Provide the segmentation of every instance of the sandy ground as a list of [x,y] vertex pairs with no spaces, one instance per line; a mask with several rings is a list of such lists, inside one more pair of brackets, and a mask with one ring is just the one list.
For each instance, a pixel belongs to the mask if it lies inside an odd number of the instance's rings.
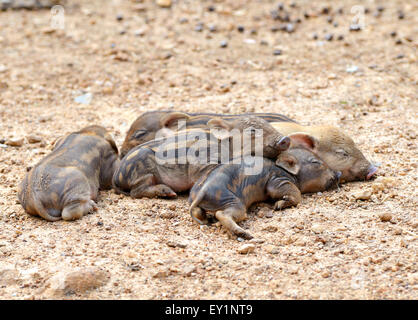
[[[0,12],[0,170],[0,299],[40,299],[58,297],[44,288],[58,271],[96,266],[108,272],[111,280],[97,289],[68,295],[63,298],[102,299],[418,299],[417,230],[418,226],[417,165],[417,29],[418,7],[416,1],[295,1],[297,7],[289,8],[290,1],[283,1],[292,21],[301,18],[301,23],[294,23],[294,32],[274,31],[282,22],[272,19],[270,11],[277,8],[277,1],[175,1],[170,9],[159,8],[153,1],[73,1],[65,5],[65,29],[52,30],[50,10]],[[48,153],[55,138],[90,124],[100,124],[109,128],[120,146],[132,121],[143,111],[169,108],[190,111],[210,111],[236,113],[246,111],[283,113],[304,124],[334,124],[350,134],[367,157],[381,166],[376,181],[345,184],[339,190],[304,196],[300,207],[272,213],[270,206],[258,206],[250,211],[249,219],[241,224],[256,237],[254,252],[244,255],[236,252],[244,243],[231,239],[220,226],[200,227],[189,217],[186,195],[176,200],[148,199],[134,200],[111,192],[101,192],[98,211],[74,222],[49,222],[27,215],[17,201],[17,187],[27,170]],[[365,16],[365,30],[350,33],[351,7],[363,4],[369,11]],[[75,98],[87,93],[93,94],[89,104],[75,103]],[[355,194],[371,190],[369,200],[355,200]],[[23,146],[14,147],[6,144],[23,138]],[[41,142],[29,143],[28,136],[41,137]],[[330,13],[321,14],[325,5],[332,5]],[[384,5],[384,10],[376,17],[378,5]],[[390,221],[382,221],[381,214],[389,214]],[[325,39],[327,34],[333,34],[332,42]],[[306,20],[304,11],[312,15]],[[399,9],[405,14],[399,19]],[[244,32],[236,30],[242,24]]]

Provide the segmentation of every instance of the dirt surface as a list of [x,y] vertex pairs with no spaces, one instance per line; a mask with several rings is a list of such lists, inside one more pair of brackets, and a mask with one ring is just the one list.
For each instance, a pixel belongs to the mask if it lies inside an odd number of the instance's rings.
[[[417,230],[418,226],[417,165],[417,31],[418,7],[416,1],[295,1],[296,8],[290,7],[291,1],[282,1],[293,24],[282,27],[283,21],[272,19],[271,10],[277,9],[277,1],[173,1],[171,8],[161,8],[152,1],[73,1],[65,4],[65,28],[56,30],[52,28],[50,10],[0,12],[0,228],[0,298],[7,299],[83,298],[88,299],[418,299]],[[97,211],[75,222],[48,222],[25,213],[17,200],[17,187],[28,169],[48,153],[57,137],[91,124],[100,124],[110,129],[119,145],[133,120],[144,111],[169,108],[195,112],[272,112],[283,113],[304,124],[334,124],[350,134],[369,159],[381,165],[376,181],[343,184],[339,190],[304,196],[300,207],[274,213],[268,205],[254,207],[241,225],[253,234],[254,251],[244,255],[238,252],[243,243],[233,239],[219,226],[199,227],[188,215],[187,194],[176,200],[148,199],[134,200],[111,191],[101,192]],[[104,270],[109,280],[95,289],[58,294],[56,290],[45,290],[59,271],[88,270],[93,267]],[[361,3],[368,9],[363,30],[350,32],[351,8]]]

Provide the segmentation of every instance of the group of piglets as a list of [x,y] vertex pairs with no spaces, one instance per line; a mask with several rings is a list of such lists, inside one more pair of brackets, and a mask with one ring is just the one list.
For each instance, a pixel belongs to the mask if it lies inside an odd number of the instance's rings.
[[[368,161],[350,138],[337,128],[329,126],[303,126],[283,115],[270,113],[259,113],[235,115],[227,115],[207,113],[189,113],[170,111],[151,111],[143,114],[135,120],[128,131],[119,156],[117,147],[112,137],[102,126],[90,126],[56,140],[53,151],[30,170],[22,181],[18,193],[20,202],[27,213],[40,216],[49,221],[77,219],[90,212],[97,209],[96,204],[99,190],[114,188],[116,192],[136,198],[149,197],[175,198],[179,192],[190,191],[189,201],[191,218],[200,224],[207,224],[215,217],[232,235],[245,239],[252,239],[251,234],[236,223],[246,219],[247,209],[254,203],[270,200],[275,201],[274,209],[278,210],[297,205],[301,200],[301,194],[324,191],[344,182],[371,179],[378,169]],[[250,169],[256,164],[261,165],[257,171]]]

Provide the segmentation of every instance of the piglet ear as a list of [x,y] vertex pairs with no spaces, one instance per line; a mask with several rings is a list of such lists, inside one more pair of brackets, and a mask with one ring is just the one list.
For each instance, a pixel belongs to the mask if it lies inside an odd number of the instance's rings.
[[216,118],[212,119],[207,122],[207,126],[212,129],[216,129],[221,130],[219,129],[231,130],[232,128],[231,124],[227,121],[224,120],[220,118]]
[[181,119],[185,121],[189,119],[191,117],[187,114],[182,112],[170,112],[162,117],[160,121],[160,124],[162,128],[166,127],[170,127],[172,126]]
[[51,144],[53,145],[52,149],[54,150],[58,148],[64,141],[67,136],[63,136],[58,138]]
[[104,136],[104,139],[110,144],[112,148],[115,152],[117,155],[118,153],[118,149],[114,140],[111,134],[110,133],[106,133]]
[[298,132],[287,135],[291,141],[291,148],[294,147],[300,147],[300,146],[310,150],[313,151],[317,150],[319,143],[319,142],[316,138],[309,134],[304,132]]
[[231,137],[231,132],[230,132],[233,128],[231,124],[224,120],[220,118],[216,118],[212,119],[207,122],[207,126],[210,128],[213,133],[213,135],[217,138],[221,140]]
[[281,153],[283,154],[280,154],[276,161],[276,165],[281,168],[294,175],[297,175],[300,169],[300,165],[296,158],[293,156],[289,154]]

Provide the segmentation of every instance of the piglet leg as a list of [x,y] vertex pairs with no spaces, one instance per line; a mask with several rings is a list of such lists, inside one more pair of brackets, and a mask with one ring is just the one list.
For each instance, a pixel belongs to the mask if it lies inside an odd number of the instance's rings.
[[281,199],[275,203],[274,210],[281,210],[290,207],[298,205],[301,201],[301,193],[297,186],[290,182],[285,183],[281,183],[276,187],[269,185],[267,189],[270,197],[274,199]]
[[86,201],[74,202],[65,206],[62,212],[62,219],[69,221],[70,220],[74,220],[79,219],[84,215],[88,213],[93,211],[97,211],[97,207],[94,201],[93,200],[90,200]]
[[139,198],[146,197],[150,198],[161,197],[167,197],[172,198],[178,196],[169,186],[162,184],[155,184],[155,177],[151,174],[147,174],[137,180],[132,188],[130,192],[130,196],[134,198]]
[[247,216],[245,207],[230,207],[224,210],[216,212],[215,216],[226,229],[233,234],[237,236],[248,240],[254,238],[249,232],[238,226],[236,222],[239,222],[247,218]]

